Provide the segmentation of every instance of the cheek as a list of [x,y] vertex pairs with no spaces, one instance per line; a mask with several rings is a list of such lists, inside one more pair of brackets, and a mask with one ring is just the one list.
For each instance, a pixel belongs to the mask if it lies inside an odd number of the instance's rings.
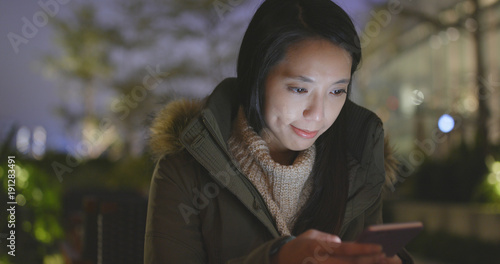
[[265,104],[265,111],[264,115],[267,122],[274,123],[286,123],[295,117],[297,113],[298,106],[296,102],[290,101],[290,98],[286,94],[274,93],[269,93],[269,97]]
[[266,109],[267,109],[264,116],[265,116],[265,120],[269,127],[270,126],[278,126],[287,123],[290,119],[293,114],[286,104],[281,104],[280,102],[276,101],[275,100],[274,104],[270,104]]
[[268,127],[272,126],[272,115],[270,113],[271,111],[272,110],[267,107],[266,106],[264,114],[264,118],[265,126]]
[[303,112],[305,108],[305,107],[302,102],[298,101],[288,100],[281,100],[279,105],[277,105],[275,109],[277,114],[277,117],[281,123],[286,124],[288,124],[294,122],[303,118]]

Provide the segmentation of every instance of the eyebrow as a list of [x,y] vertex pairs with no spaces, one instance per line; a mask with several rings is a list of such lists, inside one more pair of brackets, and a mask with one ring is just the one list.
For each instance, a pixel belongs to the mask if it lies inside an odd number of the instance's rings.
[[[300,75],[301,76],[292,77],[288,77],[288,79],[298,80],[303,82],[312,83],[314,82],[314,80],[308,77],[307,77]],[[332,84],[332,85],[341,84],[348,84],[350,83],[350,79],[344,78],[346,79],[342,79]]]

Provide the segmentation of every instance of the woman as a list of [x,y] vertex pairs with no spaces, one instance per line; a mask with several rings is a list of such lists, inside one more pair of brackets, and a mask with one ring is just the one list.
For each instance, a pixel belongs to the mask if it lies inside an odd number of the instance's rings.
[[159,114],[152,127],[151,149],[158,159],[151,185],[145,244],[145,263],[413,263],[404,250],[394,257],[386,257],[378,245],[340,242],[354,240],[366,226],[381,223],[381,194],[385,180],[383,128],[380,119],[369,111],[349,101],[352,76],[361,58],[359,38],[349,17],[341,8],[328,0],[267,0],[259,8],[250,23],[241,45],[237,68],[237,79],[225,79],[204,102],[180,101],[170,103]]

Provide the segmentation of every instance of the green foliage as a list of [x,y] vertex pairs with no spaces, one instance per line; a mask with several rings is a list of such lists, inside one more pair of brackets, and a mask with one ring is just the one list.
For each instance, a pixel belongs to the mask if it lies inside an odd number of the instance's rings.
[[[241,39],[241,34],[227,34],[243,27],[243,19],[234,16],[231,23],[223,23],[223,19],[239,6],[251,2],[231,2],[220,14],[213,0],[166,1],[106,0],[98,3],[85,2],[68,5],[69,12],[51,18],[50,23],[58,52],[46,56],[43,61],[43,69],[49,77],[56,79],[57,83],[63,83],[61,91],[61,103],[55,110],[65,123],[69,137],[78,140],[92,134],[103,120],[112,124],[112,140],[125,148],[120,154],[126,156],[133,152],[138,144],[138,135],[145,131],[145,117],[156,111],[163,97],[172,98],[179,92],[183,97],[200,96],[200,89],[212,89],[224,75],[219,72],[225,69],[233,71],[237,55],[237,46]],[[111,148],[102,142],[102,146],[96,147],[92,157],[99,155],[98,151]],[[175,92],[170,89],[169,84],[174,84]],[[200,83],[204,83],[205,87],[200,87]]]
[[[0,203],[5,205],[8,200],[8,169],[7,156],[15,156],[16,194],[16,200],[18,204],[16,208],[16,252],[23,252],[14,258],[0,256],[0,263],[41,263],[45,256],[52,255],[52,259],[58,259],[57,255],[53,255],[59,251],[60,242],[65,238],[63,225],[64,219],[63,196],[67,192],[87,190],[113,191],[117,190],[122,191],[127,190],[137,193],[147,193],[151,176],[153,171],[153,162],[146,156],[124,158],[120,160],[113,161],[106,158],[79,161],[75,158],[63,153],[49,152],[40,160],[32,159],[18,153],[10,148],[13,137],[8,137],[7,141],[2,144],[0,156],[0,181],[3,185],[0,189]],[[0,212],[0,233],[6,234],[10,231],[6,221],[8,217],[5,210]],[[57,162],[68,169],[64,174],[58,175],[53,166]],[[71,208],[76,211],[82,208]],[[3,242],[5,237],[0,237]]]
[[[15,157],[15,178],[16,182],[15,191],[17,205],[15,211],[16,252],[24,252],[16,255],[16,260],[26,264],[28,260],[43,258],[42,256],[56,249],[58,245],[58,241],[64,236],[60,221],[62,185],[50,173],[39,167],[36,163],[17,154]],[[1,159],[0,168],[0,182],[2,182],[2,187],[0,191],[0,203],[5,204],[9,201],[8,192],[8,178],[7,155],[0,155]],[[2,220],[0,224],[1,233],[8,233],[10,230],[5,222],[7,218],[6,212],[2,211],[0,214]],[[25,254],[25,252],[31,252],[34,254]]]
[[491,202],[491,198],[483,195],[478,195],[478,191],[484,183],[488,172],[488,169],[485,161],[479,153],[479,149],[461,144],[456,149],[452,150],[448,156],[442,159],[434,159],[428,158],[408,180],[413,183],[413,196],[419,200],[438,202]]
[[486,158],[486,163],[488,167],[488,172],[486,176],[486,180],[481,183],[477,189],[476,193],[474,195],[473,200],[482,201],[487,201],[500,203],[500,147],[496,146],[498,147],[493,147],[493,151],[492,155]]
[[62,56],[48,56],[46,59],[48,65],[65,77],[76,78],[81,80],[87,82],[97,77],[104,77],[110,74],[113,69],[113,65],[110,59],[110,52],[113,44],[120,43],[122,38],[119,31],[114,28],[106,27],[96,21],[96,7],[86,4],[75,9],[74,14],[70,19],[60,19],[56,17],[52,18],[52,26],[56,33],[55,40],[62,52]]

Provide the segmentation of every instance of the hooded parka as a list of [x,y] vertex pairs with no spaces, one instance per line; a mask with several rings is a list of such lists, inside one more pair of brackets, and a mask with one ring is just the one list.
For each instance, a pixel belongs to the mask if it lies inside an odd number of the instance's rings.
[[[153,154],[157,160],[150,189],[145,240],[145,263],[269,263],[269,257],[272,247],[283,239],[278,232],[276,225],[263,199],[253,184],[239,171],[237,163],[233,160],[226,145],[232,129],[232,124],[239,106],[236,100],[236,79],[230,78],[219,84],[205,102],[182,100],[169,103],[158,115],[152,125],[150,145]],[[343,241],[353,241],[367,225],[382,223],[382,192],[384,184],[393,182],[385,177],[388,164],[384,164],[384,134],[381,121],[375,114],[347,100],[344,107],[350,108],[347,143],[349,153],[354,159],[354,165],[350,167],[348,199],[342,227],[339,235]],[[404,263],[413,263],[407,252],[403,251],[398,254]]]

